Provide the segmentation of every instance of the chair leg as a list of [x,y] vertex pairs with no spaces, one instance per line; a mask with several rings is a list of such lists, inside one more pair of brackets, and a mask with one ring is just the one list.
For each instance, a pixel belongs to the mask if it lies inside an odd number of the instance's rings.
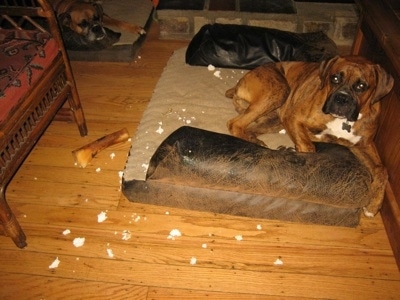
[[[68,97],[68,101],[76,123],[77,123],[81,137],[86,136],[88,132],[86,122],[81,104],[80,98],[77,89],[76,84],[68,58],[68,57],[64,48],[62,48],[62,54],[64,58],[65,68],[65,74],[69,84],[71,92]],[[58,36],[62,43],[61,36]]]
[[5,198],[5,188],[3,185],[0,192],[0,224],[3,226],[5,235],[10,237],[13,240],[17,247],[22,248],[26,247],[27,245],[26,241],[26,237],[20,225],[15,216],[8,205]]
[[71,93],[68,97],[68,101],[75,121],[78,126],[78,128],[82,137],[87,135],[88,131],[85,118],[81,104],[78,93],[72,89]]

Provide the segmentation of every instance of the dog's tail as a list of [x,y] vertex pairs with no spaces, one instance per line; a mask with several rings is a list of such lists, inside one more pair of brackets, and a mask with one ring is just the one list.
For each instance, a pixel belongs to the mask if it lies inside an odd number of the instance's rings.
[[228,98],[231,98],[231,100],[234,96],[236,91],[236,87],[234,87],[229,89],[225,92],[225,96]]

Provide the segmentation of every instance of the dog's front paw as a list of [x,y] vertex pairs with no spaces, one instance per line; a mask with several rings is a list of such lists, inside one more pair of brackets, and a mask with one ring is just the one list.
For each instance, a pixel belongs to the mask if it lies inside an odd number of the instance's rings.
[[138,34],[143,35],[145,35],[147,33],[142,27],[138,32]]
[[250,142],[266,148],[268,148],[268,145],[263,141],[259,139],[258,139],[256,135],[252,133],[247,133],[245,137],[245,141],[246,140]]
[[373,218],[374,217],[376,213],[370,212],[367,207],[363,207],[364,215],[369,218]]
[[370,218],[375,216],[379,211],[382,205],[382,201],[371,201],[367,206],[363,208],[365,216]]

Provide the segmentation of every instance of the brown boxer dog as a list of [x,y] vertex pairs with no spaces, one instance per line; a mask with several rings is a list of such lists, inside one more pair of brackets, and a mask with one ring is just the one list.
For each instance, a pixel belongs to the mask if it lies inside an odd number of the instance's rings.
[[112,18],[103,12],[102,6],[97,1],[83,0],[52,0],[52,4],[58,19],[61,25],[69,28],[73,31],[85,37],[90,42],[97,40],[100,40],[106,37],[106,31],[103,26],[115,26],[122,30],[142,35],[146,33],[142,27]]
[[387,182],[387,174],[378,154],[373,141],[378,125],[377,121],[380,111],[380,100],[389,93],[393,86],[394,82],[393,78],[379,66],[359,56],[349,56],[345,57],[336,57],[321,63],[293,62],[270,63],[256,68],[243,76],[239,81],[236,86],[226,91],[226,96],[233,99],[233,103],[239,115],[228,122],[228,127],[232,135],[259,144],[264,144],[256,137],[261,134],[275,132],[284,128],[294,143],[296,150],[300,152],[315,152],[314,142],[325,142],[341,144],[348,147],[368,169],[372,176],[371,189],[371,200],[368,206],[364,208],[365,215],[372,218],[379,210],[383,200],[385,187]]

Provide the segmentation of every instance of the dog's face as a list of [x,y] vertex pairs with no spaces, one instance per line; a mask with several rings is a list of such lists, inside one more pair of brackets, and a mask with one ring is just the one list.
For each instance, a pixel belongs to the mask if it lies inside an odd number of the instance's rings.
[[365,105],[372,105],[378,101],[388,93],[393,86],[393,78],[384,70],[378,65],[373,64],[362,57],[356,56],[350,56],[346,57],[336,57],[330,60],[321,63],[320,69],[321,89],[326,88],[330,91],[322,109],[323,113],[327,114],[350,121],[357,121],[361,108]]
[[98,41],[104,39],[107,35],[102,23],[103,15],[103,10],[100,4],[96,3],[87,3],[77,2],[69,7],[68,11],[63,13],[58,16],[61,24],[69,28],[80,35],[84,36],[89,42]]

